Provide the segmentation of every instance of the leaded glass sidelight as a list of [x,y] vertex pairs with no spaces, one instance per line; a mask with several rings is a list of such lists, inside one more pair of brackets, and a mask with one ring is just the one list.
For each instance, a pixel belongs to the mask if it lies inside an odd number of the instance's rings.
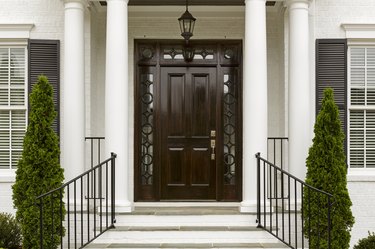
[[228,74],[224,74],[224,83],[223,85],[224,89],[223,98],[223,119],[224,141],[223,143],[224,147],[224,184],[229,185],[235,185],[236,167],[236,120],[237,116],[236,109],[236,104],[235,83],[233,75]]
[[141,185],[152,185],[153,181],[153,159],[154,155],[153,150],[153,142],[154,132],[153,119],[154,117],[153,113],[154,95],[154,83],[153,74],[141,74],[141,91],[140,95],[141,105],[141,162],[140,160],[141,168]]

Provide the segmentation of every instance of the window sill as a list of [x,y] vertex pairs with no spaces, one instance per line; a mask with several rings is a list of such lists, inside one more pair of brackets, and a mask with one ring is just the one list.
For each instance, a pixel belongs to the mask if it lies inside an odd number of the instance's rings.
[[375,182],[375,169],[350,169],[348,170],[347,181],[350,182]]
[[15,181],[16,176],[15,171],[16,170],[0,170],[0,183],[14,183]]

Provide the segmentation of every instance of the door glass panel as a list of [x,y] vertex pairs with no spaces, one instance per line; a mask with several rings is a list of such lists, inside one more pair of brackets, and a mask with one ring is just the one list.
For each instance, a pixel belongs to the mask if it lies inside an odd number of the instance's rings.
[[235,185],[236,167],[236,143],[235,139],[236,135],[236,103],[235,84],[233,75],[228,74],[224,74],[223,95],[223,114],[224,146],[224,184],[229,185]]
[[153,115],[154,93],[154,83],[153,74],[142,74],[141,77],[141,140],[141,181],[142,185],[152,185],[153,181],[153,155],[154,157],[153,148],[153,138],[154,130]]

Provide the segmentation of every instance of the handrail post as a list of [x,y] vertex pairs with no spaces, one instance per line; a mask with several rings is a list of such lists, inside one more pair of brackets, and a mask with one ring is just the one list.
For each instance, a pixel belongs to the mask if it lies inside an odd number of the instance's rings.
[[117,156],[116,154],[112,152],[111,155],[111,228],[114,228],[115,218],[115,159]]
[[40,248],[43,249],[43,198],[40,198],[40,204],[39,208],[40,212]]
[[329,195],[328,198],[328,249],[332,248],[331,247],[331,205],[332,205],[331,201],[331,197]]
[[260,193],[260,174],[260,154],[259,151],[256,155],[257,161],[257,224],[258,222],[257,228],[262,227],[261,222],[261,216],[260,211],[261,213],[261,209],[260,198],[261,200]]

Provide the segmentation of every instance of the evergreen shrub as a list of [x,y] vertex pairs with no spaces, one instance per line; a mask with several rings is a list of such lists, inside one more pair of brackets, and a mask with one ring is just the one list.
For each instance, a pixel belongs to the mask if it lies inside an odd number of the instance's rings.
[[[13,202],[17,210],[16,215],[16,219],[20,222],[22,232],[24,248],[40,248],[40,243],[39,236],[41,232],[39,229],[39,207],[36,202],[36,197],[42,194],[61,186],[64,179],[63,170],[60,165],[59,158],[60,153],[58,137],[52,128],[52,124],[56,116],[53,100],[53,90],[46,76],[39,76],[37,83],[33,87],[29,100],[30,105],[29,122],[23,144],[23,152],[16,171],[16,181],[13,187]],[[57,248],[60,242],[60,236],[51,236],[51,234],[60,234],[61,229],[59,213],[60,209],[60,198],[56,197],[49,200],[45,200],[43,219],[44,230],[42,231],[44,235],[43,244],[44,248],[52,249]],[[56,203],[53,205],[48,205],[52,201]],[[64,208],[63,213],[66,213]]]
[[368,237],[359,240],[359,241],[357,245],[355,245],[353,249],[374,249],[375,247],[375,234],[374,232],[372,233],[369,232],[369,233]]
[[[317,117],[314,129],[315,136],[306,161],[307,168],[306,183],[316,188],[327,192],[333,194],[331,209],[331,249],[348,249],[350,241],[350,232],[354,222],[354,218],[351,211],[351,202],[347,188],[347,181],[346,176],[347,172],[346,159],[344,151],[344,134],[341,127],[338,108],[334,101],[333,89],[329,88],[324,91],[324,96],[321,109]],[[328,248],[327,244],[328,238],[328,224],[327,220],[328,216],[328,198],[322,195],[304,188],[304,201],[303,205],[304,213],[304,231],[306,238],[310,233],[310,248]],[[310,204],[307,202],[310,198]]]
[[0,213],[0,248],[13,249],[19,249],[21,244],[22,237],[21,236],[21,229],[14,216],[8,213]]

